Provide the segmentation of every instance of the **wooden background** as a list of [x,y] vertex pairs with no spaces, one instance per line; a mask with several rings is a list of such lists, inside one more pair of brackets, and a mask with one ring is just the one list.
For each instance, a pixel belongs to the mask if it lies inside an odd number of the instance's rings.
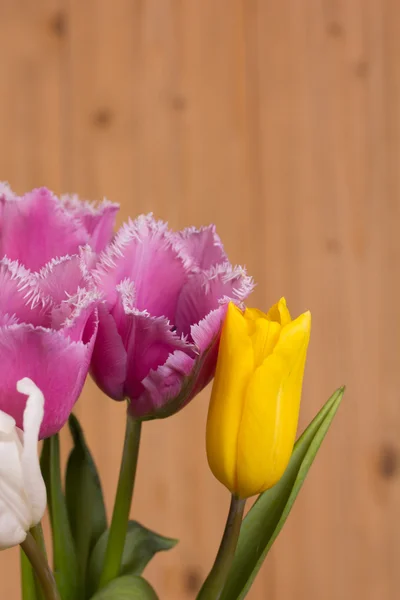
[[[109,198],[122,204],[120,219],[150,210],[176,227],[215,223],[233,262],[245,264],[259,283],[251,302],[265,309],[284,293],[295,315],[309,307],[313,314],[313,327],[300,424],[305,425],[338,384],[349,385],[344,403],[286,527],[248,597],[254,600],[396,600],[400,583],[400,400],[399,396],[400,298],[399,276],[400,240],[400,4],[395,0],[31,0],[0,0],[0,174],[18,193],[44,184],[58,192],[75,192],[89,199]],[[180,414],[168,421],[146,424],[133,515],[167,535],[182,538],[176,550],[157,557],[146,572],[163,600],[192,599],[216,552],[229,500],[227,492],[214,480],[207,467],[204,446],[204,429],[209,389]],[[114,491],[123,433],[123,408],[104,398],[90,381],[78,408],[102,473],[109,508]],[[18,599],[18,552],[9,550],[0,556],[0,596],[9,600]]]

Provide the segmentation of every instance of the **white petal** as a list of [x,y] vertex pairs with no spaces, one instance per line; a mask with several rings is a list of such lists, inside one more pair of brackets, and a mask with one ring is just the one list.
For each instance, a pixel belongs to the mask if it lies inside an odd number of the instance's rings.
[[0,410],[0,431],[1,433],[10,434],[13,430],[15,427],[16,423],[14,418],[6,413]]
[[9,506],[0,498],[0,550],[8,548],[19,544],[25,540],[26,536],[26,532],[19,522],[15,514],[9,510]]
[[32,520],[30,526],[36,525],[42,519],[46,506],[46,489],[41,473],[37,449],[39,432],[44,414],[44,397],[40,389],[29,378],[25,378],[17,382],[17,390],[22,393],[27,394],[28,398],[23,418],[24,438],[24,446],[22,454],[22,473],[24,484],[25,494],[30,503]]
[[[10,436],[5,440],[0,438],[0,499],[4,512],[8,506],[8,511],[24,530],[29,529],[31,521],[31,512],[30,501],[28,504],[25,492],[19,448],[13,438],[16,436]],[[0,530],[0,535],[4,535],[4,532]]]

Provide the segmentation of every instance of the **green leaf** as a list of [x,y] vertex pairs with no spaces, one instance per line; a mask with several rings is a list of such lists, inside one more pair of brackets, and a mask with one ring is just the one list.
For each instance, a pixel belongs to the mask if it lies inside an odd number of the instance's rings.
[[94,595],[91,600],[159,600],[154,590],[146,580],[140,577],[131,575],[125,575],[114,580],[104,588]]
[[83,432],[77,418],[72,413],[69,418],[69,426],[74,443],[68,461],[66,473],[66,483],[65,488],[67,509],[71,531],[75,544],[76,553],[82,579],[84,581],[89,556],[101,535],[107,528],[106,513],[99,476],[91,454],[86,444]]
[[44,441],[41,462],[43,476],[46,484],[51,525],[52,529],[54,572],[56,581],[62,600],[77,600],[80,596],[78,580],[78,565],[72,536],[68,518],[66,503],[62,488],[60,466],[60,457],[59,438],[58,434]]
[[268,552],[283,526],[288,516],[313,461],[334,417],[339,406],[345,389],[341,388],[335,392],[310,424],[296,443],[290,462],[281,480],[274,487],[260,495],[256,502],[243,521],[237,549],[227,582],[221,596],[221,600],[240,600],[244,598],[249,590]]
[[[157,552],[171,549],[176,545],[177,540],[162,536],[146,528],[135,521],[129,521],[126,536],[120,571],[119,575],[140,575],[150,560]],[[91,594],[97,589],[103,566],[108,540],[109,530],[106,530],[98,541],[92,553],[89,564],[88,575],[88,589]]]

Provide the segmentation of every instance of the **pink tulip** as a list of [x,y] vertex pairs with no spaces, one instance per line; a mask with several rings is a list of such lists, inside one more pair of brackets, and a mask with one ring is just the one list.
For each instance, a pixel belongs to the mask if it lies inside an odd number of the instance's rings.
[[99,327],[92,358],[91,373],[101,389],[114,400],[129,399],[131,414],[138,418],[150,418],[165,417],[179,410],[211,380],[214,374],[219,336],[227,305],[231,299],[239,305],[254,287],[252,281],[241,267],[233,268],[227,258],[213,226],[197,229],[193,228],[177,233],[170,232],[165,223],[155,221],[150,215],[140,217],[124,225],[117,234],[113,242],[101,255],[93,276],[105,302],[99,306]]
[[46,399],[43,422],[40,431],[40,438],[48,437],[62,428],[80,394],[88,371],[98,326],[97,309],[99,298],[97,292],[79,288],[86,276],[85,267],[85,251],[83,248],[80,255],[53,261],[38,273],[32,273],[15,261],[4,258],[0,261],[0,367],[0,409],[14,418],[18,427],[22,429],[25,400],[16,390],[16,382],[25,377],[32,379],[42,391]]
[[102,251],[111,239],[118,205],[105,200],[96,208],[93,204],[79,201],[76,196],[63,196],[60,200],[45,188],[36,189],[20,197],[16,196],[6,184],[0,184],[0,257],[5,256],[12,260],[17,260],[25,266],[33,270],[38,270],[55,257],[77,254],[80,246],[89,245],[94,252]]

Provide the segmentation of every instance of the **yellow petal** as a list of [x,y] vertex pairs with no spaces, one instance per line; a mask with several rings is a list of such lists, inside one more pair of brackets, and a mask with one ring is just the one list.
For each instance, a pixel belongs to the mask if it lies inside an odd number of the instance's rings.
[[281,326],[276,322],[268,320],[265,318],[259,318],[254,323],[254,330],[250,337],[253,346],[255,365],[257,368],[273,350],[278,340],[281,329]]
[[284,328],[273,352],[255,372],[248,386],[240,426],[238,442],[236,485],[235,492],[242,497],[249,497],[273,486],[282,476],[290,459],[296,434],[300,404],[303,374],[310,331],[310,314],[306,313]]
[[283,296],[276,304],[271,307],[267,314],[267,318],[273,321],[280,323],[284,328],[287,324],[291,322],[291,318],[290,313],[287,307],[285,298]]
[[256,308],[250,308],[246,307],[244,314],[244,317],[249,328],[249,332],[252,333],[255,321],[259,319],[266,319],[267,315],[260,310]]
[[275,353],[285,357],[288,362],[294,362],[298,353],[299,353],[305,344],[306,350],[307,348],[309,340],[311,327],[311,315],[309,311],[307,311],[282,328],[279,339],[273,351]]
[[207,423],[207,455],[210,468],[217,479],[233,492],[235,482],[238,432],[247,385],[254,370],[254,361],[252,344],[247,329],[247,325],[242,313],[232,302],[228,307],[227,314],[222,331],[215,377],[213,385]]

